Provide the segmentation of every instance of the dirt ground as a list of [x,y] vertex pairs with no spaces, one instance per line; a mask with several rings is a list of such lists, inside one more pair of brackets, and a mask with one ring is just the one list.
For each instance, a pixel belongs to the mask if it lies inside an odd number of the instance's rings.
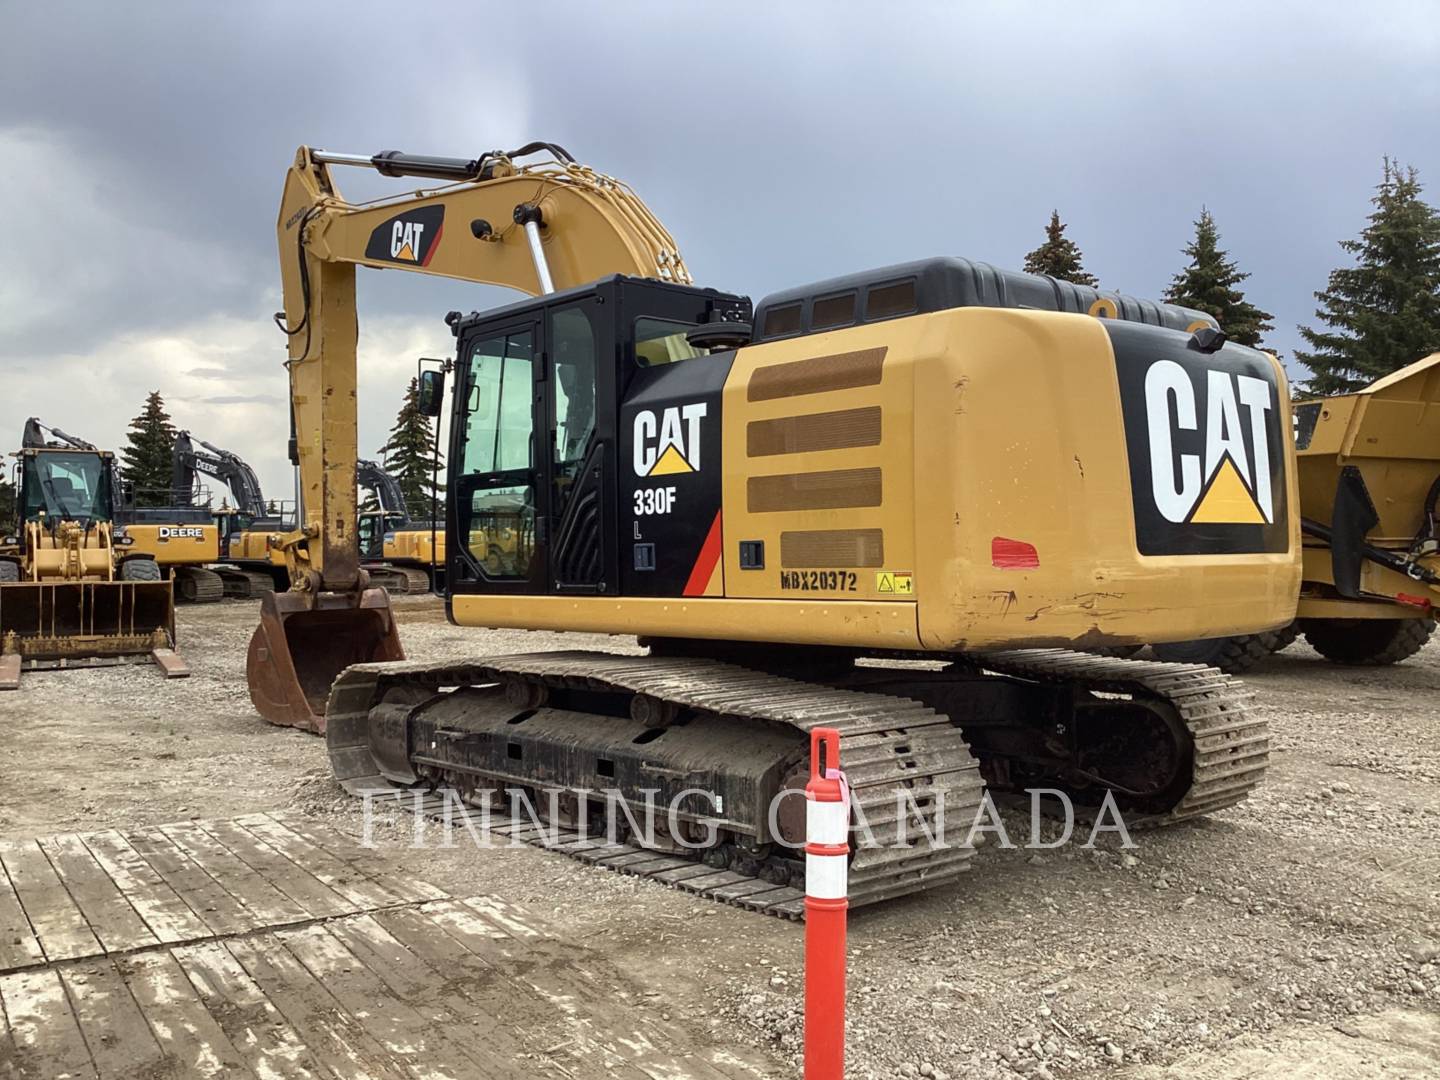
[[[1440,1065],[1440,643],[1394,669],[1352,671],[1329,666],[1300,642],[1245,679],[1273,725],[1270,781],[1249,802],[1201,824],[1136,835],[1137,849],[983,850],[958,886],[854,913],[850,931],[850,1076],[1191,1078],[1433,1076]],[[251,709],[244,683],[244,651],[256,617],[253,604],[231,602],[180,609],[181,647],[195,674],[169,683],[145,667],[26,674],[22,688],[0,699],[0,839],[286,811],[358,834],[360,814],[329,778],[322,739],[265,725]],[[645,1007],[713,1038],[797,1062],[801,1029],[801,930],[793,924],[714,904],[533,848],[454,851],[409,848],[413,820],[404,814],[376,833],[387,853],[457,895],[467,888],[525,905],[647,986]],[[448,625],[433,599],[396,601],[408,654],[426,659],[554,648],[634,649],[630,639],[462,630]],[[1017,838],[1029,832],[1026,815],[1006,818]]]

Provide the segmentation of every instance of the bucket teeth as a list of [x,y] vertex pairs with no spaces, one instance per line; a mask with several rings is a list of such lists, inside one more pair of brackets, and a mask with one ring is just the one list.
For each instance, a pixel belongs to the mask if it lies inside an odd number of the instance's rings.
[[5,582],[0,588],[0,636],[5,654],[20,656],[21,667],[50,667],[119,662],[149,657],[155,649],[174,647],[174,594],[170,581],[39,581]]

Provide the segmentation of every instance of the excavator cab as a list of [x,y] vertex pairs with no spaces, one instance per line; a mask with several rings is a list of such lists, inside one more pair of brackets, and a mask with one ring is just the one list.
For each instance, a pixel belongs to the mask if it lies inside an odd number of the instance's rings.
[[[728,327],[733,343],[748,339],[749,299],[697,288],[615,276],[582,288],[559,292],[458,322],[448,486],[452,543],[446,547],[450,600],[469,595],[661,595],[678,593],[719,507],[720,470],[700,471],[702,441],[719,451],[720,396],[734,352],[714,356],[687,338],[695,328]],[[629,544],[623,542],[618,514],[622,488],[640,477],[683,477],[706,489],[673,514],[654,504]]]
[[[716,511],[657,516],[643,543],[621,545],[617,500],[634,452],[627,449],[637,413],[677,397],[713,400],[711,445],[719,449],[719,397],[730,363],[704,363],[709,350],[686,340],[696,327],[723,327],[734,345],[748,338],[749,299],[708,290],[616,275],[580,288],[553,293],[458,321],[448,458],[446,542],[447,609],[457,597],[598,596],[627,594],[663,595],[683,585],[692,568],[685,552],[704,543]],[[385,590],[370,587],[356,596],[301,589],[262,598],[261,623],[252,640],[248,668],[253,701],[271,722],[324,731],[326,696],[336,675],[352,664],[404,658]],[[698,472],[701,435],[691,435],[689,464],[674,455],[655,461],[649,471],[657,480],[669,472]],[[426,373],[424,411],[437,416],[444,391],[440,372]],[[357,546],[362,556],[380,520],[357,512]],[[706,503],[719,505],[720,483],[718,468],[703,474]],[[703,423],[692,399],[684,423]],[[652,439],[675,434],[657,422]]]

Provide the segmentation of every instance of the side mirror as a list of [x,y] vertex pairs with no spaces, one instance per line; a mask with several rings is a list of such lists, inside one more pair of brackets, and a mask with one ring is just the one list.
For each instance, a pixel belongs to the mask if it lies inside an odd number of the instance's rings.
[[426,417],[437,418],[441,415],[444,395],[445,374],[442,370],[428,369],[419,373],[418,404],[420,413]]

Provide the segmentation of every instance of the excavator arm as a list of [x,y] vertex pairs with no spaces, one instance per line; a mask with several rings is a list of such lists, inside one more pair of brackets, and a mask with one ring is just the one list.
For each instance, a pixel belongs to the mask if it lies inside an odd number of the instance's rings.
[[188,503],[193,496],[198,470],[198,456],[194,448],[189,431],[183,430],[177,433],[172,452],[172,489]]
[[[235,454],[218,448],[204,440],[192,440],[189,431],[182,431],[177,436],[173,456],[173,484],[177,491],[187,492],[193,489],[197,472],[224,482],[235,498],[237,511],[256,517],[265,515],[266,505],[258,479],[253,469]],[[195,441],[205,450],[195,450]]]
[[[265,602],[248,663],[252,700],[268,720],[323,730],[324,700],[334,676],[351,663],[402,655],[383,592],[367,589],[357,544],[356,266],[397,269],[507,287],[535,296],[618,273],[688,284],[691,278],[668,232],[627,185],[583,165],[554,144],[533,143],[512,152],[491,152],[474,159],[423,157],[394,152],[362,157],[300,147],[286,178],[277,227],[285,309],[275,317],[288,339],[290,387],[304,512],[297,533],[283,540],[293,589]],[[417,177],[443,182],[437,187],[361,204],[344,201],[331,174],[335,166],[364,167],[392,177]]]
[[357,460],[357,483],[359,487],[373,492],[383,514],[403,518],[404,522],[409,523],[409,513],[404,495],[397,481],[374,460]]
[[[68,447],[79,450],[92,451],[99,450],[94,444],[70,435],[63,431],[45,424],[36,417],[31,417],[27,419],[22,439],[22,447],[27,448]],[[53,441],[46,438],[46,433],[53,437]]]
[[[354,532],[357,458],[355,266],[398,269],[513,288],[533,296],[619,273],[690,283],[689,275],[668,232],[626,185],[574,162],[561,148],[533,143],[513,153],[491,153],[471,161],[388,153],[366,158],[301,148],[287,176],[277,228],[285,302],[282,324],[289,339],[289,365],[305,519],[302,523],[308,569],[296,573],[300,589],[354,592],[361,586]],[[361,206],[343,201],[331,176],[333,165],[365,166],[394,177],[413,176],[452,181],[452,185]],[[516,157],[545,151],[550,159],[533,166],[516,165]]]

